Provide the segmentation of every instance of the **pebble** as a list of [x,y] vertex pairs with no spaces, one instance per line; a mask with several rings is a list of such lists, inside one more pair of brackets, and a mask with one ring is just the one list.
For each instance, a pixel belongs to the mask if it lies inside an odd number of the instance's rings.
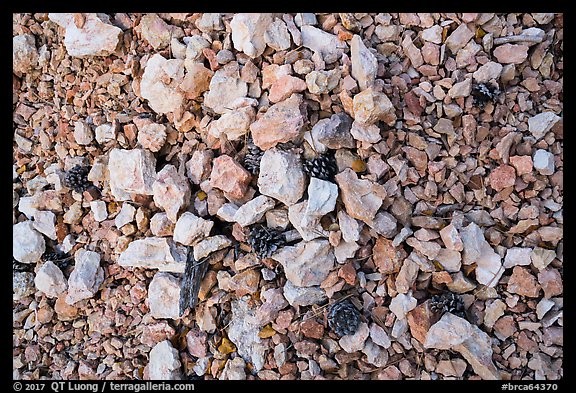
[[392,299],[389,306],[390,311],[394,313],[398,319],[406,319],[406,314],[415,308],[417,304],[417,299],[413,297],[409,291],[408,294],[399,293],[394,297]]
[[350,45],[351,56],[351,64],[352,66],[351,73],[358,83],[361,91],[373,86],[377,74],[378,64],[376,57],[365,45],[362,39],[359,35],[355,34],[352,38]]
[[207,220],[197,216],[190,212],[184,212],[178,219],[175,225],[173,239],[174,241],[184,245],[191,246],[203,239],[209,236],[214,224],[213,220]]
[[544,298],[551,298],[559,295],[563,293],[563,282],[562,277],[558,270],[548,267],[538,273],[538,281],[542,288],[544,292]]
[[449,89],[448,94],[453,99],[461,97],[468,97],[470,94],[472,90],[472,78],[466,78],[464,81],[456,83]]
[[36,47],[34,35],[30,34],[21,34],[13,37],[13,71],[24,74],[35,68],[38,63],[39,57],[38,51]]
[[82,27],[78,28],[75,23],[74,13],[49,13],[48,18],[65,29],[64,45],[69,55],[74,57],[93,56],[107,56],[115,53],[118,44],[122,35],[122,30],[118,27],[112,25],[108,17],[104,18],[105,14],[97,13],[83,13],[84,22]]
[[228,328],[228,337],[235,345],[240,356],[253,365],[255,370],[259,371],[263,368],[265,361],[265,354],[268,348],[267,342],[262,339],[258,336],[258,332],[261,330],[255,317],[256,309],[246,300],[246,296],[241,298],[232,300],[231,304],[232,316]]
[[382,327],[375,323],[371,323],[369,329],[369,335],[372,342],[386,349],[390,348],[392,344],[389,336],[386,332]]
[[452,250],[445,248],[441,248],[438,252],[436,256],[436,260],[440,263],[445,270],[452,273],[460,271],[461,265],[461,256],[460,252]]
[[380,120],[390,126],[395,125],[396,119],[395,108],[386,94],[376,91],[372,88],[368,88],[355,95],[353,99],[354,120],[362,123],[373,124],[377,121]]
[[211,150],[195,150],[190,160],[187,161],[185,165],[186,167],[186,174],[190,181],[195,184],[199,184],[203,181],[208,179],[210,175],[212,168],[212,162],[214,158],[214,152]]
[[542,320],[548,311],[549,311],[556,305],[553,301],[549,299],[543,298],[538,303],[536,309],[536,314],[539,320]]
[[158,237],[147,237],[145,238],[132,241],[124,251],[120,255],[117,261],[120,266],[131,267],[141,267],[176,273],[183,273],[187,257],[187,247],[178,245],[170,238]]
[[100,254],[96,252],[90,251],[80,248],[75,252],[74,257],[75,261],[74,268],[68,279],[68,292],[65,300],[67,304],[72,305],[81,300],[92,298],[99,289],[104,280],[104,271],[100,264]]
[[67,290],[68,284],[60,268],[51,261],[47,261],[39,268],[34,279],[35,288],[50,298],[56,298]]
[[518,266],[515,266],[513,270],[512,274],[508,280],[507,291],[511,293],[515,293],[523,296],[535,298],[540,296],[541,287],[536,279],[532,274],[529,269]]
[[503,66],[496,62],[490,61],[479,67],[473,74],[473,77],[476,82],[483,84],[487,83],[492,80],[498,80],[503,70]]
[[191,191],[189,183],[187,179],[184,175],[179,173],[174,165],[168,164],[163,167],[161,171],[157,173],[155,181],[152,185],[153,193],[153,199],[156,205],[165,211],[169,220],[176,224],[180,212],[187,207],[191,199]]
[[223,235],[216,235],[214,236],[208,237],[196,243],[193,248],[194,258],[197,262],[198,261],[214,252],[230,246],[232,245],[232,241],[227,237]]
[[443,28],[439,25],[435,25],[433,26],[422,30],[421,36],[424,41],[427,41],[436,44],[441,44],[442,42],[442,34]]
[[407,312],[406,317],[412,336],[422,344],[425,342],[427,334],[431,326],[437,322],[440,316],[430,310],[430,300],[426,300],[419,305],[413,308],[411,311]]
[[553,113],[554,112],[547,111],[534,116],[528,119],[528,128],[530,132],[534,137],[538,140],[544,137],[548,131],[550,131],[561,118],[561,117]]
[[142,149],[135,149],[127,150],[115,148],[109,152],[108,168],[110,183],[110,190],[116,201],[124,201],[133,199],[131,194],[136,194],[153,195],[152,185],[156,178],[156,159],[152,152]]
[[307,112],[302,95],[294,93],[288,98],[271,106],[258,120],[251,124],[250,128],[253,138],[254,144],[263,150],[267,150],[275,146],[279,143],[283,143],[295,140],[301,137],[304,125],[307,123]]
[[302,197],[306,188],[306,178],[299,155],[293,152],[280,150],[276,148],[271,148],[263,154],[260,164],[260,171],[257,182],[259,190],[262,194],[276,199],[289,206],[293,205],[299,201]]
[[264,39],[267,45],[277,51],[281,51],[290,48],[291,43],[290,38],[290,34],[287,27],[285,22],[279,18],[275,18],[273,22],[269,24],[264,35]]
[[44,238],[34,227],[33,221],[23,221],[12,226],[13,240],[13,258],[22,263],[35,263],[39,261],[46,248],[46,244]]
[[443,360],[439,361],[435,371],[440,374],[450,377],[451,376],[461,378],[466,370],[467,366],[466,362],[464,360],[456,358],[457,359]]
[[514,44],[506,43],[495,48],[493,53],[499,63],[508,64],[520,64],[526,60],[528,56],[528,52],[529,46],[522,44]]
[[416,280],[419,270],[419,265],[411,259],[405,258],[403,262],[397,276],[396,281],[396,290],[400,293],[407,293],[412,287]]
[[530,265],[531,261],[532,249],[530,248],[513,247],[507,250],[503,266],[507,269],[512,267],[521,265],[522,266]]
[[252,178],[252,175],[230,156],[224,154],[213,160],[213,165],[210,177],[210,185],[215,188],[220,189],[235,199],[242,199],[245,195],[248,189],[248,186]]
[[[28,296],[32,295],[36,292],[35,285],[35,277],[33,273],[29,272],[13,272],[13,300],[18,302],[22,300]],[[64,285],[66,282],[64,278]],[[39,275],[36,273],[36,277]]]
[[463,258],[462,260],[465,265],[476,263],[478,268],[475,270],[476,276],[476,280],[481,284],[491,287],[495,287],[498,283],[504,271],[502,265],[500,256],[496,253],[485,239],[482,230],[473,222],[467,226],[462,228],[459,232],[463,242]]
[[508,187],[514,186],[516,178],[516,172],[513,166],[507,165],[501,165],[496,168],[490,172],[489,179],[489,183],[492,188],[496,191],[500,191]]
[[547,151],[542,149],[538,149],[535,153],[533,157],[533,163],[534,169],[536,169],[540,174],[545,175],[553,175],[555,171],[555,167],[554,156],[553,154]]
[[280,263],[284,268],[286,278],[291,281],[293,285],[300,287],[308,287],[321,284],[333,268],[335,263],[335,258],[334,253],[330,244],[327,240],[321,239],[317,239],[309,241],[303,241],[298,243],[294,246],[286,246],[282,248],[271,257]]
[[355,242],[359,240],[360,236],[360,232],[363,225],[357,220],[347,214],[344,210],[340,210],[337,214],[338,221],[340,230],[342,234],[342,239],[347,242]]
[[474,37],[474,33],[468,28],[466,24],[462,23],[448,36],[445,42],[446,47],[454,54],[455,54],[461,49]]
[[340,189],[341,197],[346,209],[346,213],[352,217],[365,222],[371,224],[382,204],[386,194],[379,184],[374,183],[366,179],[359,179],[353,170],[348,168],[335,176],[336,182]]
[[308,203],[305,212],[306,216],[323,216],[333,211],[336,205],[336,200],[338,196],[338,186],[331,182],[314,177],[311,177],[308,188]]
[[338,39],[336,35],[328,33],[310,25],[303,25],[301,29],[302,46],[303,46],[319,54],[324,61],[328,64],[337,61],[348,47],[346,43]]
[[422,54],[420,50],[416,46],[413,42],[410,36],[406,35],[401,43],[404,54],[409,58],[411,64],[415,69],[421,66],[424,62]]
[[236,13],[230,22],[231,34],[232,41],[236,50],[243,52],[251,58],[255,58],[259,56],[264,52],[266,45],[265,34],[272,20],[272,14],[268,13]]
[[350,132],[353,119],[344,112],[332,115],[329,119],[323,119],[319,121],[314,125],[312,133],[320,143],[330,149],[351,148],[355,147],[355,142]]
[[441,239],[446,247],[451,250],[458,251],[463,251],[463,243],[459,233],[455,226],[451,223],[450,223],[439,231]]
[[[170,113],[178,110],[182,107],[185,98],[184,93],[179,87],[184,77],[183,68],[184,60],[172,59],[168,60],[158,53],[149,58],[140,82],[140,93],[141,97],[147,100],[151,109],[160,114]],[[181,75],[177,75],[176,78],[169,78],[170,82],[166,84],[166,71],[172,66],[180,70]]]
[[186,335],[186,340],[188,352],[193,356],[199,358],[204,358],[207,354],[207,333],[200,330],[196,327],[192,327]]
[[149,357],[149,361],[147,367],[149,378],[151,380],[181,380],[182,378],[181,363],[178,350],[174,348],[169,340],[164,340],[155,345],[150,352]]
[[343,350],[350,353],[362,350],[364,347],[365,343],[369,336],[370,330],[367,323],[361,322],[356,332],[352,334],[350,334],[343,336],[339,339],[339,343]]
[[380,235],[390,239],[394,238],[398,232],[397,225],[397,219],[391,214],[385,211],[380,211],[382,212],[378,212],[372,222],[368,222],[368,224],[374,231]]
[[283,293],[284,297],[291,306],[308,306],[324,302],[327,298],[325,291],[321,288],[317,286],[307,286],[309,287],[296,286],[289,280],[287,280],[283,288]]
[[165,318],[172,319],[178,319],[180,316],[180,279],[169,273],[161,272],[157,272],[150,283],[148,289],[148,305],[150,309],[150,313],[154,318],[159,319]]
[[106,203],[104,201],[99,200],[90,202],[90,206],[93,216],[96,221],[101,222],[107,219],[108,215]]
[[248,91],[248,85],[240,78],[238,70],[231,67],[227,68],[225,67],[215,72],[210,81],[208,92],[204,98],[204,104],[216,113],[221,115],[233,110],[236,103],[247,95]]
[[490,329],[494,326],[495,322],[504,314],[507,308],[506,304],[500,299],[491,300],[487,301],[484,314],[484,325]]
[[307,241],[324,236],[328,237],[329,233],[323,229],[320,222],[321,216],[315,215],[310,215],[306,213],[308,201],[304,201],[290,206],[288,210],[288,221],[292,224],[303,240]]

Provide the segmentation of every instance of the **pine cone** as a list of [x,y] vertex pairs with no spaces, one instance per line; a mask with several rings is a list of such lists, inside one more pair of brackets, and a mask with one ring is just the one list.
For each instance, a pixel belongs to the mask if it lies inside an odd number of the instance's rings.
[[498,88],[490,84],[478,84],[473,86],[471,93],[473,97],[473,104],[482,107],[489,101],[494,99],[500,92],[499,92]]
[[434,312],[444,314],[442,313],[449,312],[463,318],[466,318],[466,316],[463,302],[460,296],[451,292],[447,291],[440,294],[434,295],[431,299],[430,309]]
[[77,165],[65,173],[65,185],[68,187],[73,189],[77,192],[81,193],[89,188],[92,184],[87,177],[91,167],[85,166]]
[[349,299],[344,301],[338,302],[332,305],[329,309],[327,318],[329,326],[338,336],[344,336],[350,334],[354,334],[357,330],[360,324],[360,313]]
[[270,228],[260,225],[253,228],[250,233],[248,240],[248,244],[252,247],[253,252],[257,254],[260,259],[268,258],[279,248],[286,243],[283,234]]
[[71,265],[73,261],[73,257],[66,253],[58,251],[51,252],[47,252],[42,255],[41,258],[42,261],[52,261],[56,265],[62,270],[66,269]]
[[247,145],[247,149],[248,151],[245,156],[243,164],[244,167],[253,174],[255,175],[259,173],[261,159],[264,153],[262,150],[255,145],[252,138],[249,138]]
[[309,176],[318,178],[324,180],[333,181],[334,177],[338,172],[338,169],[335,157],[333,153],[329,153],[320,155],[316,158],[304,162],[304,168],[305,172],[309,174]]

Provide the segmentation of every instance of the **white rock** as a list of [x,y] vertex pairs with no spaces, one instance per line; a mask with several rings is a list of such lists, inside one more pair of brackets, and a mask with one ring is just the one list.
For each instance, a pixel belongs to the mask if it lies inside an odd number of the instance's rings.
[[311,177],[308,189],[308,203],[306,209],[306,215],[313,215],[322,216],[333,211],[336,205],[336,200],[338,196],[338,186],[334,183],[314,177]]
[[150,309],[150,313],[154,318],[159,319],[163,318],[178,319],[180,316],[180,310],[179,306],[180,300],[180,279],[169,273],[163,272],[159,272],[154,275],[148,289],[148,304]]
[[272,14],[268,13],[236,13],[230,22],[230,26],[232,31],[231,37],[235,49],[243,52],[247,55],[253,58],[260,56],[264,51],[266,47],[265,34],[269,25],[272,21]]
[[291,281],[287,280],[283,288],[283,294],[285,298],[291,306],[308,306],[321,303],[327,299],[326,294],[324,290],[317,286],[305,287],[301,287],[293,285]]
[[195,184],[199,184],[203,181],[208,179],[210,175],[212,168],[212,162],[214,158],[214,152],[209,149],[205,150],[195,150],[190,160],[185,163],[187,175],[191,182]]
[[301,27],[307,25],[316,25],[317,23],[316,15],[313,13],[297,13],[295,17],[294,16],[294,21],[298,27]]
[[210,48],[210,44],[205,38],[200,35],[193,35],[189,37],[184,37],[183,40],[186,44],[185,63],[184,62],[187,72],[192,72],[194,68],[194,64],[202,63],[206,57],[203,54],[203,48]]
[[544,137],[547,132],[562,118],[552,112],[548,111],[534,116],[528,119],[528,127],[533,136],[538,140]]
[[[152,56],[148,61],[144,70],[140,84],[140,91],[141,97],[147,100],[150,107],[157,113],[163,114],[176,111],[181,109],[184,103],[184,92],[178,88],[183,79],[183,60],[174,59],[168,60],[158,53]],[[182,68],[182,73],[180,78],[169,79],[170,83],[165,83],[167,78],[166,71],[171,65],[175,65]]]
[[261,195],[239,207],[234,216],[234,221],[243,227],[254,224],[260,220],[268,210],[274,208],[275,204],[275,200],[263,195]]
[[232,203],[224,203],[218,210],[216,215],[222,220],[226,221],[227,222],[235,222],[234,217],[237,211],[238,211],[238,207],[236,204]]
[[248,303],[246,296],[237,300],[232,300],[231,308],[232,310],[232,317],[228,326],[228,337],[236,346],[239,354],[244,360],[252,363],[256,372],[263,368],[265,361],[265,355],[268,348],[268,343],[262,340],[257,334],[261,329],[255,316],[256,308]]
[[442,42],[442,34],[443,28],[439,25],[435,25],[431,27],[423,30],[422,31],[422,39],[426,41],[431,42],[435,44],[441,44]]
[[360,236],[360,232],[363,226],[361,222],[351,217],[343,210],[339,210],[337,216],[341,233],[342,233],[342,239],[347,242],[355,242],[359,240]]
[[47,261],[39,268],[34,279],[34,283],[37,289],[50,298],[56,298],[67,290],[68,286],[67,282],[60,268],[51,261]]
[[97,143],[104,144],[108,142],[116,139],[117,131],[117,126],[110,123],[106,123],[98,126],[95,130],[95,136]]
[[442,266],[446,271],[451,272],[456,272],[460,271],[461,265],[461,256],[460,252],[452,250],[445,248],[441,248],[436,257],[436,259]]
[[99,222],[106,220],[108,216],[107,207],[105,202],[100,200],[95,200],[97,201],[91,201],[90,204],[91,210],[93,214],[95,220]]
[[161,171],[157,173],[156,179],[152,185],[153,193],[153,197],[155,204],[166,212],[168,217],[172,222],[176,223],[180,212],[187,207],[191,199],[191,191],[188,179],[184,175],[179,173],[174,165],[168,164]]
[[151,268],[169,272],[183,273],[187,257],[187,247],[178,245],[171,239],[159,237],[149,237],[133,241],[128,245],[127,249],[122,252],[117,261],[120,266],[129,267],[138,267]]
[[352,124],[350,131],[351,135],[357,140],[364,142],[371,143],[375,143],[379,142],[382,138],[380,134],[380,129],[377,125],[373,124],[367,124],[361,123],[355,120]]
[[153,152],[157,152],[161,150],[165,143],[167,138],[166,126],[162,124],[150,123],[141,127],[137,135],[137,139],[141,146]]
[[369,221],[368,225],[376,231],[380,235],[390,239],[394,237],[398,232],[397,227],[397,221],[395,217],[386,211],[382,211],[377,213],[375,217],[371,223]]
[[383,367],[387,364],[389,356],[388,352],[377,345],[369,338],[365,342],[364,348],[362,350],[363,353],[366,354],[367,362],[377,367]]
[[136,212],[136,208],[130,204],[125,201],[122,205],[120,212],[116,215],[115,219],[115,225],[117,228],[121,228],[125,225],[134,221],[135,216]]
[[362,350],[369,335],[370,331],[368,326],[366,322],[361,322],[357,330],[354,334],[350,334],[343,336],[339,339],[339,343],[343,350],[349,353]]
[[89,145],[92,143],[94,136],[92,131],[89,125],[84,121],[76,121],[74,128],[74,137],[76,142],[80,145]]
[[360,247],[356,242],[352,242],[340,241],[334,249],[334,254],[336,258],[337,262],[343,264],[349,259],[354,257],[356,252]]
[[440,236],[444,244],[448,249],[456,251],[463,251],[463,245],[462,240],[455,226],[451,223],[445,227],[440,230]]
[[209,236],[214,223],[213,221],[204,219],[195,215],[190,212],[184,212],[179,218],[175,225],[173,239],[174,241],[184,245],[191,246],[197,242]]
[[208,237],[202,240],[195,244],[193,249],[194,255],[195,260],[198,261],[214,252],[230,246],[232,245],[232,241],[227,237],[223,235],[215,235],[217,236]]
[[526,248],[514,247],[507,250],[503,266],[507,269],[519,265],[523,266],[531,264],[531,260],[532,248]]
[[492,329],[495,323],[504,313],[507,307],[503,301],[499,299],[495,299],[495,300],[487,302],[486,304],[484,316],[484,325],[489,328]]
[[226,363],[224,368],[218,380],[246,380],[246,370],[245,372],[246,363],[242,357],[238,356],[233,359],[229,359]]
[[224,114],[230,111],[235,100],[246,97],[248,90],[246,82],[242,81],[237,70],[232,72],[224,68],[216,71],[210,81],[208,93],[205,95],[204,104],[218,114]]
[[13,37],[13,69],[15,72],[26,73],[38,64],[39,55],[35,43],[35,37],[31,34],[21,34]]
[[13,225],[13,258],[22,263],[35,263],[39,261],[46,248],[45,241],[42,235],[38,231],[34,229],[34,225],[32,221],[25,221]]
[[308,205],[308,201],[304,201],[299,203],[289,206],[288,213],[288,217],[289,221],[299,233],[303,240],[307,241],[324,236],[328,237],[329,233],[322,228],[320,221],[321,217],[317,215],[309,215],[305,213]]
[[178,350],[174,348],[169,340],[164,340],[155,345],[150,352],[148,366],[147,364],[149,378],[152,380],[182,380],[181,363]]
[[290,35],[287,27],[284,21],[276,17],[273,22],[269,24],[266,30],[264,37],[266,44],[277,51],[284,50],[290,48]]
[[114,53],[118,45],[122,31],[119,27],[113,26],[110,22],[109,17],[105,14],[87,13],[83,13],[84,22],[81,28],[76,27],[74,13],[49,13],[48,16],[50,20],[56,23],[65,29],[64,44],[69,55],[74,57],[87,56],[107,56]]
[[539,320],[542,320],[548,311],[549,311],[554,307],[556,303],[550,299],[542,298],[539,302],[536,307],[536,313]]
[[273,229],[284,231],[287,227],[290,222],[288,216],[288,211],[285,209],[272,209],[274,210],[267,211],[265,215],[266,221],[266,226],[267,226]]
[[100,264],[101,257],[97,252],[89,251],[81,248],[77,250],[74,255],[75,261],[75,266],[68,279],[68,293],[65,299],[66,303],[71,305],[81,300],[92,298],[96,293],[104,280],[104,271]]
[[117,201],[124,201],[132,199],[130,193],[149,195],[153,194],[152,184],[154,183],[156,176],[156,159],[150,151],[142,149],[123,150],[115,148],[110,151],[108,165],[111,193]]
[[155,13],[148,13],[143,16],[140,21],[139,26],[141,32],[141,36],[156,50],[158,50],[166,47],[170,44],[170,40],[173,33],[172,25],[169,25]]
[[168,236],[172,236],[174,232],[175,226],[173,222],[168,219],[167,214],[163,212],[159,212],[154,214],[151,218],[149,222],[149,226],[153,236],[157,236],[161,237]]
[[247,107],[242,107],[224,114],[218,119],[210,123],[209,130],[210,135],[217,139],[223,134],[224,134],[229,141],[234,141],[240,139],[249,132],[250,125],[254,122],[256,113],[254,108],[249,106]]
[[56,220],[56,216],[53,212],[49,211],[35,211],[33,216],[34,218],[33,225],[36,230],[49,238],[53,240],[57,239],[56,229],[55,226]]
[[376,91],[369,87],[353,97],[353,103],[354,119],[362,123],[373,124],[377,121],[380,120],[390,126],[394,126],[396,119],[395,108],[386,94]]
[[489,61],[483,65],[478,68],[473,74],[474,80],[478,83],[486,83],[493,79],[499,80],[498,79],[502,73],[503,67],[500,63]]
[[359,35],[355,34],[352,39],[350,48],[351,50],[351,63],[352,65],[351,74],[357,81],[361,90],[365,90],[365,89],[373,86],[378,67],[378,63],[375,56],[365,45],[362,39]]
[[373,342],[378,345],[384,348],[388,349],[391,345],[391,341],[389,336],[384,329],[375,323],[371,323],[370,328],[370,337]]
[[358,179],[358,175],[348,167],[334,177],[340,189],[341,197],[346,209],[346,213],[352,217],[365,222],[371,224],[382,204],[386,193],[382,186],[366,179]]
[[555,170],[554,154],[542,149],[538,149],[535,153],[533,157],[533,163],[534,169],[536,169],[540,174],[545,175],[553,175]]
[[530,252],[529,258],[534,267],[535,267],[540,271],[544,270],[556,257],[556,253],[554,250],[550,250],[538,247],[536,247]]
[[444,314],[440,320],[431,327],[427,334],[424,346],[426,348],[434,348],[444,350],[451,350],[459,352],[470,364],[478,375],[483,379],[502,379],[500,373],[493,363],[492,358],[492,341],[490,337],[476,326],[471,324],[466,320],[448,312]]
[[337,36],[326,32],[322,30],[309,25],[304,25],[301,29],[302,45],[318,53],[326,63],[330,64],[338,60],[347,48],[347,46],[345,42],[339,40]]
[[491,287],[495,287],[503,273],[504,269],[502,265],[500,256],[496,253],[485,239],[482,231],[476,223],[472,223],[458,231],[463,241],[463,263],[467,265],[475,263],[478,265],[475,271],[476,275],[476,280],[481,284]]
[[456,83],[449,89],[448,94],[451,98],[453,98],[466,97],[470,95],[472,88],[472,78],[467,78],[463,81],[458,83]]
[[262,157],[260,165],[260,171],[258,179],[258,186],[261,193],[276,199],[289,206],[294,204],[300,200],[304,193],[306,185],[306,177],[303,170],[300,156],[294,153],[287,151],[283,151],[276,148],[267,149]]
[[286,277],[289,280],[296,286],[305,287],[320,285],[334,267],[335,261],[334,253],[328,240],[320,239],[316,239],[307,242],[305,241],[300,242],[294,246],[286,246],[282,248],[271,257],[283,265]]
[[415,308],[417,304],[417,299],[412,296],[411,291],[406,294],[398,293],[391,301],[389,308],[399,319],[405,319],[407,313]]
[[34,215],[38,210],[37,207],[38,207],[37,198],[33,196],[26,196],[24,197],[20,197],[18,203],[18,211],[24,214],[28,219],[32,219]]
[[202,16],[196,20],[196,27],[203,32],[209,32],[222,30],[223,27],[220,13],[202,13]]

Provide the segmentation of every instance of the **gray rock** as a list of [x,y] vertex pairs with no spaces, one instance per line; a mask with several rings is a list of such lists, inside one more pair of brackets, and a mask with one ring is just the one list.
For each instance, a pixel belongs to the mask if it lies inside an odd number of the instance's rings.
[[313,13],[297,13],[294,19],[295,24],[299,27],[305,26],[308,25],[316,25],[317,23],[316,15]]
[[149,378],[152,380],[181,380],[182,378],[181,366],[182,366],[179,356],[178,350],[174,348],[169,340],[164,340],[155,345],[150,352],[149,362],[147,366]]
[[92,201],[90,202],[90,206],[94,219],[98,222],[104,221],[108,217],[108,213],[106,204],[104,201],[100,200],[95,200],[97,201]]
[[462,240],[455,226],[451,223],[439,231],[441,239],[446,247],[450,250],[459,251],[463,251],[463,245]]
[[150,313],[154,318],[159,319],[163,318],[178,319],[180,316],[180,309],[179,305],[180,301],[180,279],[169,273],[163,272],[159,272],[154,275],[148,289],[148,304],[150,309]]
[[[183,106],[185,97],[183,91],[178,88],[184,77],[183,69],[184,61],[177,59],[166,60],[161,54],[155,53],[148,61],[144,70],[140,84],[140,91],[141,97],[147,100],[150,107],[157,113],[161,114],[173,112],[178,110]],[[169,83],[166,83],[166,71],[173,67],[177,68],[180,73],[175,75],[175,78],[171,78]]]
[[315,124],[313,128],[316,129],[318,141],[330,149],[351,148],[355,148],[355,143],[350,131],[352,124],[352,118],[342,111],[341,113],[334,114],[328,119],[322,119]]
[[[34,274],[30,272],[13,272],[13,301],[19,301],[23,299],[28,296],[33,295],[36,291],[35,287]],[[64,279],[64,285],[66,282]]]
[[290,280],[287,280],[284,286],[283,291],[284,297],[288,302],[292,306],[308,306],[321,303],[327,299],[326,294],[324,290],[317,286],[306,287],[302,287],[294,286]]
[[39,268],[34,279],[34,283],[37,289],[50,298],[56,298],[67,290],[68,284],[60,268],[51,261],[47,261]]
[[41,234],[35,229],[32,221],[25,221],[13,225],[13,258],[22,263],[35,263],[39,261],[46,248],[45,240]]
[[534,267],[535,267],[540,271],[544,270],[557,256],[555,251],[542,248],[536,247],[530,252],[529,259]]
[[394,237],[398,232],[397,225],[397,221],[395,217],[391,214],[385,211],[382,211],[377,213],[374,219],[371,223],[367,224],[377,232],[380,235],[390,239]]
[[528,119],[528,124],[529,130],[532,134],[537,140],[543,138],[545,135],[561,118],[552,112],[548,111],[534,116]]
[[500,373],[493,363],[492,358],[492,342],[489,336],[476,326],[471,324],[466,320],[450,313],[445,313],[440,320],[431,327],[427,334],[424,348],[434,348],[444,350],[451,350],[459,352],[470,364],[474,370],[482,379],[495,380],[503,379]]
[[304,25],[301,29],[302,44],[303,46],[312,50],[320,55],[325,62],[329,64],[337,61],[348,47],[345,42],[339,40],[337,36],[326,32],[322,30],[309,25]]
[[352,242],[340,241],[336,247],[334,247],[334,254],[338,263],[343,264],[349,259],[353,258],[356,252],[360,247],[356,242]]
[[108,165],[111,193],[117,201],[124,201],[132,199],[130,194],[136,194],[153,195],[152,185],[156,177],[156,159],[151,151],[140,149],[125,150],[114,148],[110,151]]
[[295,153],[287,151],[283,151],[275,148],[271,148],[265,152],[261,160],[258,181],[258,186],[261,193],[276,199],[289,206],[295,204],[303,196],[306,185],[306,177],[303,170],[301,160],[299,155]]
[[369,338],[365,342],[364,349],[363,347],[362,352],[366,355],[368,363],[369,363],[377,367],[382,367],[386,366],[389,357],[388,352],[377,345]]
[[507,269],[519,265],[523,266],[531,264],[531,259],[532,249],[530,248],[513,247],[507,250],[503,266]]
[[347,242],[355,242],[359,240],[360,236],[360,232],[363,226],[363,224],[357,220],[348,215],[344,210],[339,210],[337,216],[339,225],[343,240]]
[[118,128],[117,127],[117,123],[113,124],[109,123],[105,123],[100,125],[96,127],[95,132],[95,137],[96,141],[100,144],[106,144],[106,143],[116,139],[117,132]]
[[84,22],[82,28],[78,28],[75,23],[75,18],[73,13],[49,13],[48,18],[65,29],[64,44],[69,55],[74,57],[91,56],[107,56],[115,52],[122,34],[122,30],[118,27],[111,25],[108,15],[99,13],[83,13]]
[[230,26],[232,31],[231,37],[235,49],[243,52],[252,58],[256,58],[262,54],[266,47],[265,35],[268,28],[273,19],[272,13],[236,13],[230,22]]
[[308,242],[304,241],[300,242],[294,246],[285,246],[271,257],[283,265],[286,277],[296,286],[305,287],[320,285],[334,267],[335,259],[334,253],[328,241],[323,239],[316,239]]
[[545,175],[553,175],[555,170],[554,154],[542,149],[538,149],[535,153],[533,157],[533,163],[534,169],[536,169],[540,174]]
[[375,323],[370,323],[370,337],[373,342],[378,345],[384,348],[388,349],[391,345],[391,341],[389,336],[386,332],[382,327]]
[[264,35],[264,39],[267,45],[274,49],[278,51],[284,50],[290,48],[290,34],[287,27],[285,22],[278,18],[275,18],[273,22],[269,24]]
[[179,174],[175,166],[168,164],[161,171],[157,173],[156,179],[152,185],[154,203],[166,212],[167,216],[172,222],[176,223],[180,212],[187,207],[191,199],[191,191],[188,179],[183,174]]
[[365,89],[373,86],[376,77],[378,66],[377,60],[374,54],[367,48],[359,35],[355,34],[351,41],[351,61],[352,65],[351,74],[357,81],[361,90],[365,90]]
[[198,261],[214,252],[230,246],[232,245],[232,241],[227,237],[223,235],[216,235],[204,239],[195,244],[193,249],[194,255],[195,260]]
[[39,57],[37,48],[36,48],[34,36],[31,34],[21,34],[13,37],[13,71],[25,74],[30,70],[37,66]]
[[178,245],[170,238],[152,237],[145,238],[132,241],[124,251],[120,255],[118,259],[118,265],[126,267],[140,267],[156,269],[168,272],[183,273],[187,257],[187,247]]
[[310,93],[315,94],[327,94],[338,86],[341,76],[341,72],[338,68],[330,70],[315,70],[307,73],[305,78],[307,87]]
[[361,322],[357,330],[354,334],[350,334],[343,336],[339,339],[339,343],[343,350],[350,353],[362,350],[369,335],[370,331],[368,326],[366,322]]
[[396,315],[398,319],[405,319],[407,313],[415,308],[417,304],[417,299],[412,296],[411,291],[406,294],[400,293],[393,297],[390,304],[389,309]]
[[233,220],[243,227],[254,224],[260,220],[268,210],[274,208],[275,204],[275,200],[263,195],[261,195],[240,206],[237,210],[234,216]]
[[336,200],[338,196],[338,186],[331,182],[314,177],[311,177],[308,189],[308,202],[305,215],[322,216],[333,211],[336,205]]
[[320,222],[321,217],[317,215],[311,215],[306,213],[308,204],[308,201],[304,201],[299,203],[289,206],[288,213],[288,217],[289,221],[294,227],[305,241],[309,241],[324,236],[328,237],[329,233],[323,229]]
[[265,355],[269,345],[259,337],[257,333],[261,330],[255,315],[256,309],[251,306],[247,300],[247,296],[236,300],[232,300],[231,308],[232,310],[232,317],[228,326],[228,338],[236,345],[239,355],[246,361],[252,363],[256,372],[263,368],[265,361]]
[[115,224],[117,228],[121,228],[125,225],[134,221],[136,212],[136,208],[130,204],[125,201],[122,205],[120,212],[116,215],[115,219]]
[[423,30],[422,31],[422,39],[426,41],[431,42],[435,44],[441,44],[442,42],[442,34],[443,28],[439,25],[435,25],[431,27]]
[[68,293],[65,299],[66,303],[72,305],[79,301],[93,297],[96,293],[104,280],[104,271],[100,264],[100,255],[96,252],[86,250],[81,248],[77,250],[74,256],[75,260],[75,266],[68,279]]
[[364,142],[371,143],[375,143],[379,142],[382,138],[380,134],[380,129],[377,125],[373,124],[369,124],[361,123],[355,120],[352,125],[350,132],[354,139]]
[[204,219],[195,215],[190,212],[184,212],[179,218],[175,226],[173,239],[174,241],[184,245],[191,246],[197,242],[209,236],[214,223],[213,221]]

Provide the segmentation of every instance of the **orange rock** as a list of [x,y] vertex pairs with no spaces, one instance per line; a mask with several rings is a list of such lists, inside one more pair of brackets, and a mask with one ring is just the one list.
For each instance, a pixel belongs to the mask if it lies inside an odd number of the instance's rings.
[[429,307],[430,300],[427,300],[406,314],[411,333],[413,337],[423,344],[425,342],[427,333],[431,326],[439,320],[439,315],[431,311]]

